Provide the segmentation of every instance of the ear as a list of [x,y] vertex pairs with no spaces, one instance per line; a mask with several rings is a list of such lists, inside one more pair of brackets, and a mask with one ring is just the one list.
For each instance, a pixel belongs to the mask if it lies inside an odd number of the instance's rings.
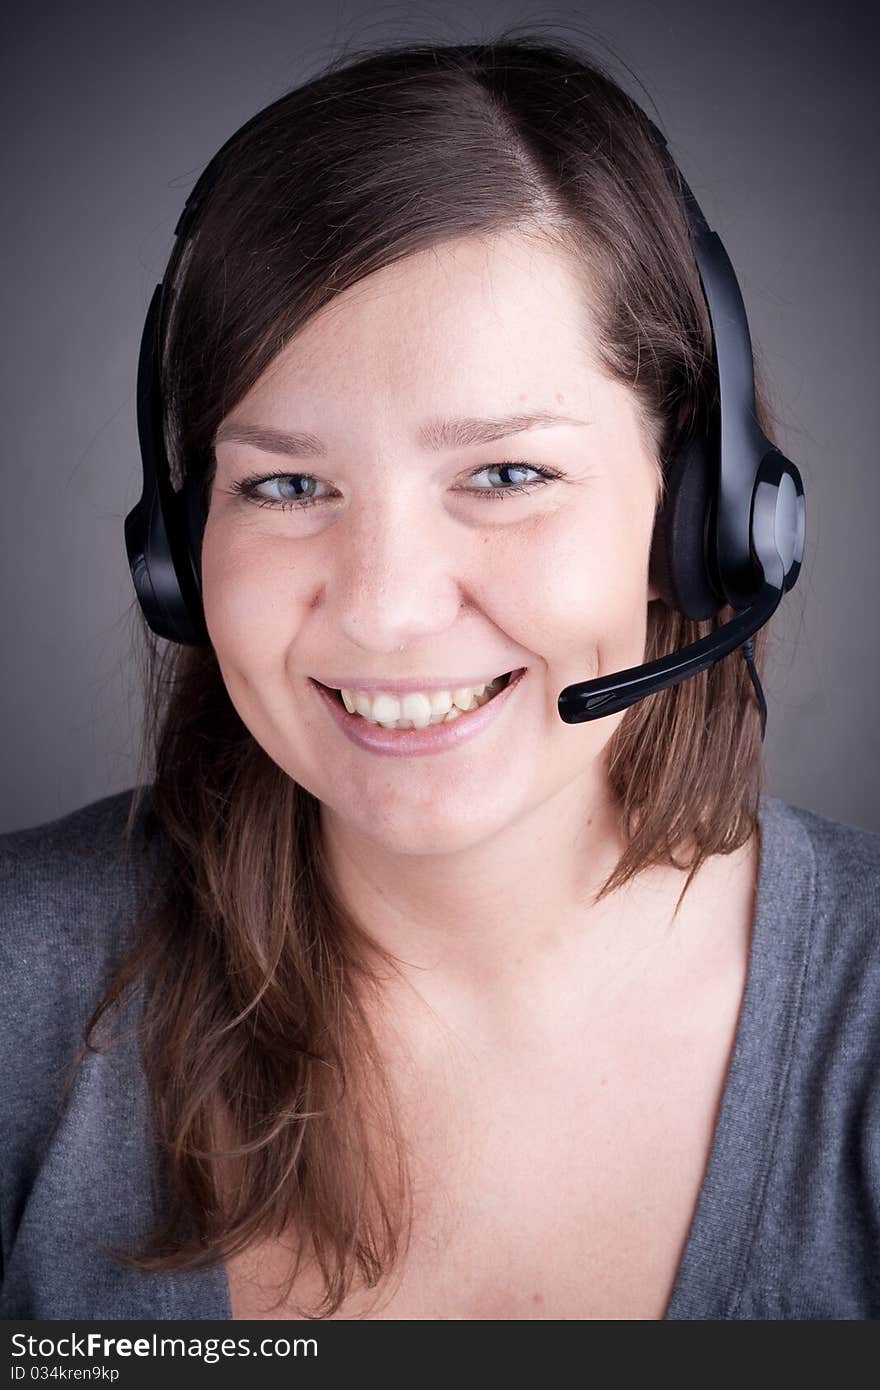
[[661,598],[660,597],[659,591],[653,583],[649,583],[648,590],[648,602]]

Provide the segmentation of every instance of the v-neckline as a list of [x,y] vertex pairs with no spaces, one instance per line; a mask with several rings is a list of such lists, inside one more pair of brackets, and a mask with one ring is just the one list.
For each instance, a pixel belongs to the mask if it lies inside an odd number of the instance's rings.
[[[696,1319],[733,1320],[744,1289],[772,1163],[808,967],[816,893],[816,864],[812,842],[803,824],[787,803],[762,791],[759,801],[759,865],[745,988],[708,1159],[663,1320]],[[233,1319],[230,1286],[224,1263],[203,1270],[198,1277],[218,1318]],[[178,1316],[194,1316],[188,1309]]]

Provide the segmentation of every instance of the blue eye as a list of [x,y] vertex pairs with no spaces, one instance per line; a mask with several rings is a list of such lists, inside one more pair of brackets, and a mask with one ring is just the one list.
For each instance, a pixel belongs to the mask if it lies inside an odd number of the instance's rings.
[[309,495],[297,496],[288,501],[264,497],[257,493],[257,488],[269,483],[284,482],[291,480],[304,480],[308,483],[318,483],[318,479],[306,474],[282,474],[278,475],[257,475],[233,482],[231,491],[242,496],[260,506],[268,506],[284,511],[294,507],[301,508],[312,505],[323,499]]
[[537,475],[533,482],[517,483],[503,489],[483,488],[469,489],[477,494],[492,497],[502,497],[529,490],[550,481],[560,475],[551,470],[537,467],[520,462],[506,462],[495,465],[490,465],[476,471],[480,473],[503,472],[530,472]]
[[[309,474],[292,473],[290,474],[256,475],[232,482],[231,491],[260,506],[267,506],[282,511],[307,508],[328,499],[320,496],[308,495],[296,496],[287,500],[262,496],[256,490],[268,483],[293,481],[297,483],[320,484],[320,480]],[[561,477],[561,472],[543,466],[539,467],[521,462],[503,462],[498,464],[488,465],[476,471],[472,476],[477,476],[482,473],[531,473],[536,476],[530,481],[513,483],[503,488],[481,487],[460,489],[474,496],[493,498],[500,498],[529,491]]]

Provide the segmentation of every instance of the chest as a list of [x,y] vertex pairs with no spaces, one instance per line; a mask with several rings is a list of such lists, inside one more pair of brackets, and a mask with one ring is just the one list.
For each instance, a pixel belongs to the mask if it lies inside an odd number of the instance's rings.
[[[367,1316],[388,1319],[659,1319],[664,1316],[693,1216],[712,1142],[735,1022],[728,1018],[728,1029],[708,1035],[647,1040],[631,1036],[614,1059],[595,1057],[573,1069],[520,1067],[503,1079],[496,1075],[493,1107],[458,1115],[452,1103],[433,1108],[430,1124],[409,1127],[414,1199],[413,1232],[396,1289]],[[291,1253],[282,1242],[266,1242],[226,1266],[234,1318],[291,1317],[283,1308],[271,1312],[271,1285],[283,1281]],[[370,1298],[352,1295],[335,1316],[348,1319],[369,1308]],[[311,1300],[320,1288],[307,1274],[296,1286],[297,1296]]]
[[[654,974],[649,961],[631,979],[633,1007],[621,1007],[594,1029],[582,1022],[550,1049],[525,1036],[502,1055],[472,1044],[443,1068],[416,1068],[400,1086],[401,1111],[413,1178],[414,1218],[410,1245],[387,1292],[374,1306],[375,1292],[353,1293],[333,1317],[435,1320],[651,1320],[664,1318],[695,1212],[716,1128],[746,983],[753,901],[747,877],[722,908],[717,902],[714,941],[706,952],[684,955],[671,973]],[[253,1247],[226,1264],[233,1318],[293,1318],[294,1313],[272,1305],[292,1259],[286,1243],[272,1241]],[[321,1282],[306,1269],[294,1287],[294,1296],[306,1302],[318,1298]]]

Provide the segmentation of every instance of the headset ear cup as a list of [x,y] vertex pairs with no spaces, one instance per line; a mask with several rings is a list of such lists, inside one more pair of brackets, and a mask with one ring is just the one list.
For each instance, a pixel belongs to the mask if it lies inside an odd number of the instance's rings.
[[667,458],[665,468],[666,494],[655,521],[649,565],[649,578],[667,606],[693,620],[706,619],[715,615],[726,605],[726,599],[718,596],[710,580],[707,551],[708,520],[717,483],[710,459],[710,443],[699,430],[676,446]]

